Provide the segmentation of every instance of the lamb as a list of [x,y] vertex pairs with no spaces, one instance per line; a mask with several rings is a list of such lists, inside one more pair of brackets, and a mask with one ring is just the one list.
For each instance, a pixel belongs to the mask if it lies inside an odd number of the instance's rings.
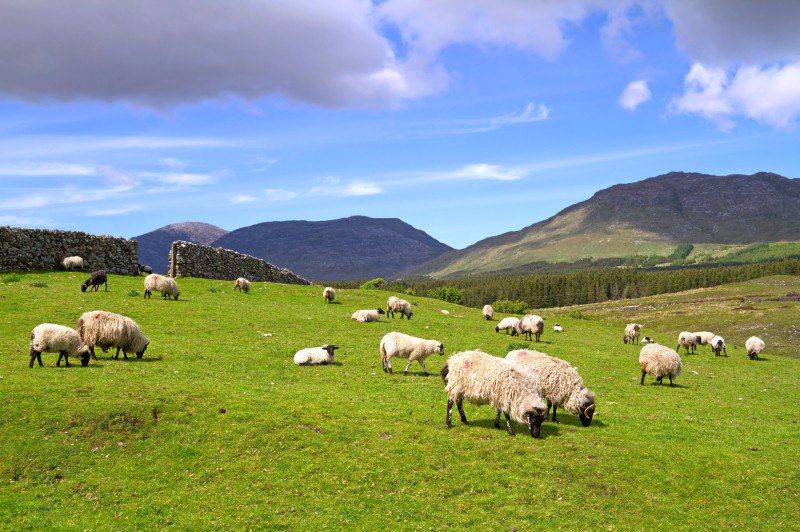
[[162,293],[163,298],[168,298],[178,300],[180,293],[178,286],[175,280],[171,278],[156,274],[149,274],[144,281],[144,298],[150,298],[153,290],[154,291]]
[[105,290],[103,291],[108,291],[107,284],[107,277],[106,270],[98,270],[90,274],[89,278],[84,281],[81,286],[81,291],[85,293],[88,287],[90,291],[93,289],[98,292],[100,284],[105,284]]
[[696,336],[698,345],[708,345],[711,341],[715,335],[715,333],[707,331],[703,331],[699,332],[692,333]]
[[639,338],[642,327],[642,325],[635,323],[631,323],[626,325],[623,340],[625,344],[631,343],[632,344],[636,344],[639,342]]
[[712,349],[716,356],[720,356],[720,352],[723,352],[727,358],[726,344],[724,338],[716,334],[711,340],[710,344]]
[[752,336],[746,340],[745,345],[748,355],[751,360],[755,360],[762,353],[765,348],[765,342],[758,337]]
[[[452,428],[451,416],[453,404],[457,406],[462,423],[468,424],[463,408],[463,400],[479,405],[489,404],[495,409],[504,412],[509,435],[515,435],[511,422],[512,419],[528,426],[531,437],[536,438],[540,436],[541,425],[547,416],[546,405],[539,393],[536,380],[533,375],[510,362],[479,351],[467,351],[455,354],[448,359],[441,371],[442,378],[446,384],[445,390],[448,396],[446,422],[447,428]],[[495,427],[499,429],[499,416],[495,422]]]
[[512,332],[520,320],[515,317],[506,317],[501,320],[495,328],[495,331],[498,332],[505,329],[507,336],[511,330]]
[[641,341],[642,345],[643,344],[653,343],[654,341],[649,336],[645,336]]
[[83,258],[78,256],[71,256],[63,259],[61,264],[64,270],[69,271],[82,271],[85,266],[85,262]]
[[65,326],[46,323],[34,327],[30,336],[30,360],[29,367],[32,368],[36,359],[40,367],[44,365],[41,356],[42,352],[59,352],[59,357],[55,365],[59,366],[63,357],[66,366],[70,367],[69,356],[80,357],[82,366],[88,366],[90,354],[87,347],[76,330]]
[[492,306],[488,304],[483,307],[483,315],[486,320],[490,320],[493,318],[494,310]]
[[372,322],[376,322],[380,321],[380,315],[385,314],[385,312],[380,308],[374,308],[376,309],[363,310],[359,310],[352,314],[351,319],[355,321],[363,323]]
[[380,342],[380,354],[384,372],[393,373],[390,361],[392,357],[406,358],[408,361],[403,374],[407,375],[408,370],[413,361],[418,361],[422,367],[425,375],[428,376],[428,371],[423,361],[436,351],[442,356],[444,353],[443,343],[436,340],[428,340],[411,336],[398,332],[390,332],[383,336]]
[[556,407],[560,406],[572,414],[578,416],[583,426],[588,427],[591,423],[595,408],[595,394],[586,388],[576,369],[567,362],[540,352],[531,350],[515,350],[509,352],[505,358],[531,372],[537,379],[541,395],[547,400],[548,414],[552,404],[553,411],[552,421],[557,423],[556,416]]
[[235,282],[234,291],[242,291],[249,294],[251,283],[250,285],[250,281],[242,277],[238,277]]
[[668,377],[670,381],[670,386],[673,386],[673,378],[681,375],[682,367],[682,363],[679,355],[677,351],[665,346],[655,343],[650,343],[641,348],[639,357],[639,361],[642,374],[640,385],[643,385],[646,374],[652,374],[660,384],[664,376]]
[[535,341],[539,343],[544,326],[544,319],[537,315],[528,314],[516,323],[512,330],[514,335],[525,335],[526,340],[532,340],[535,336]]
[[151,266],[138,263],[137,265],[139,273],[145,273],[149,275],[149,274],[153,273],[152,268]]
[[303,349],[297,352],[294,357],[294,364],[303,366],[310,365],[327,365],[333,363],[334,357],[334,351],[339,347],[331,344],[325,344],[320,347],[309,348]]
[[559,333],[564,331],[564,328],[558,324],[555,324],[553,328],[554,331]]
[[326,303],[330,303],[334,301],[336,292],[334,288],[332,287],[326,287],[323,291],[323,298],[325,302]]
[[143,333],[135,321],[125,316],[105,311],[90,311],[83,313],[78,320],[76,328],[82,340],[87,346],[92,357],[96,359],[94,348],[99,347],[105,351],[112,347],[116,347],[116,353],[113,358],[118,359],[121,350],[127,360],[127,353],[135,354],[137,359],[141,359],[149,345],[150,341]]
[[387,300],[387,315],[390,315],[394,319],[396,311],[401,314],[401,320],[405,316],[410,320],[413,314],[411,305],[408,301],[392,296]]
[[692,332],[684,331],[679,334],[678,340],[678,344],[675,351],[678,351],[683,346],[686,350],[686,354],[688,355],[691,348],[691,353],[696,353],[696,346],[699,341],[698,336]]

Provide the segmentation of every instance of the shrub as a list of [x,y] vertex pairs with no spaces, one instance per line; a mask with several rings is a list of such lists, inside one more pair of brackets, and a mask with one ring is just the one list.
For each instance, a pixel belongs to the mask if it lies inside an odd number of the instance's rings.
[[461,305],[464,301],[465,294],[464,290],[450,286],[442,286],[444,287],[439,287],[431,291],[428,295],[429,297],[439,299],[448,302]]
[[403,292],[407,295],[412,296],[416,296],[416,291],[412,288],[408,288]]
[[385,287],[386,283],[385,279],[381,278],[376,278],[362,284],[359,289],[366,290],[374,290],[381,289]]
[[525,314],[528,308],[528,306],[526,302],[519,300],[498,300],[491,304],[496,313],[497,312],[511,314]]
[[[507,353],[513,350],[526,349],[530,349],[530,343],[526,342],[513,342],[509,343],[506,349],[506,353]],[[504,356],[506,355],[501,355]]]
[[41,288],[45,288],[48,287],[48,284],[42,281],[35,281],[30,284],[31,287]]
[[11,274],[4,277],[3,276],[2,282],[7,283],[13,283],[18,282],[22,279],[19,275],[15,274]]
[[570,317],[574,319],[585,320],[592,320],[591,316],[588,315],[578,310],[570,312]]
[[139,291],[133,289],[128,292],[128,296],[131,297],[137,297],[141,295]]

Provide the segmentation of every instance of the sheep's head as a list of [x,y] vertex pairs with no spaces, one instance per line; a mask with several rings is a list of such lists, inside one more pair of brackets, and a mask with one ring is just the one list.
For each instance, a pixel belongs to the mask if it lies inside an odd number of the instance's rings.
[[375,309],[378,313],[379,314],[385,314],[385,311],[381,308],[377,308]]
[[440,355],[444,355],[444,347],[442,342],[437,342],[437,350]]
[[78,356],[80,357],[82,367],[87,367],[89,363],[90,359],[90,354],[88,346],[84,345],[78,352]]
[[406,317],[410,320],[413,315],[413,311],[409,310],[406,315],[408,316]]
[[87,280],[88,281],[84,281],[81,286],[81,291],[85,293],[89,285],[89,281]]
[[180,294],[180,290],[179,292],[178,290],[174,296],[174,299],[177,300],[178,300]]
[[143,356],[149,345],[150,341],[150,339],[147,339],[145,344],[141,351],[137,353],[136,354],[137,359],[141,359]]
[[532,397],[524,399],[523,406],[523,417],[529,429],[532,438],[539,438],[542,424],[546,420],[547,411],[545,407],[541,404],[541,400],[537,400]]
[[629,340],[626,334],[624,337],[623,335],[623,340],[624,344],[627,344]]
[[334,355],[334,351],[340,347],[336,345],[332,345],[326,344],[322,346],[322,349],[328,352],[328,353],[332,358]]
[[495,332],[499,332],[500,328],[499,329],[499,325],[495,327]]

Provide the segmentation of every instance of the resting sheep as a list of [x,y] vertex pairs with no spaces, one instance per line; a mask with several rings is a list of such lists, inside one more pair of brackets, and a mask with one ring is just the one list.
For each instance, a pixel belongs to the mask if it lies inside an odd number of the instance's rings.
[[640,366],[642,373],[640,384],[643,385],[646,374],[652,374],[660,384],[664,376],[668,377],[670,381],[670,386],[673,386],[673,378],[681,375],[682,367],[682,363],[678,353],[670,348],[656,343],[650,343],[641,348],[639,359]]
[[249,294],[251,283],[250,285],[250,281],[242,277],[238,277],[235,282],[234,291],[242,291],[247,294]]
[[63,269],[67,271],[79,271],[83,270],[85,266],[85,262],[83,258],[78,256],[71,256],[63,259],[61,264]]
[[423,361],[436,351],[442,356],[444,353],[443,343],[436,340],[428,340],[411,336],[398,332],[389,332],[381,339],[379,348],[384,372],[393,373],[390,359],[394,357],[404,358],[409,359],[404,371],[404,375],[407,375],[408,370],[413,361],[418,361],[422,367],[425,375],[428,376],[428,371]]
[[332,287],[326,287],[323,291],[323,298],[325,302],[326,303],[330,303],[334,301],[336,292],[334,288]]
[[137,263],[138,270],[140,273],[144,273],[149,274],[153,273],[152,268],[151,266],[139,263],[138,265]]
[[544,320],[539,315],[527,314],[515,324],[512,330],[514,335],[524,335],[527,340],[532,340],[535,336],[535,341],[539,343],[544,326]]
[[363,323],[372,322],[376,322],[380,321],[380,315],[386,313],[380,308],[374,308],[376,309],[363,310],[359,310],[353,313],[351,317],[352,320],[358,322]]
[[[542,397],[547,400],[548,413],[552,404],[552,421],[557,423],[556,414],[556,408],[560,406],[572,414],[578,416],[584,428],[590,425],[595,411],[595,394],[587,389],[576,369],[567,362],[540,352],[531,350],[513,350],[506,355],[506,359],[517,364],[533,374],[537,380]],[[498,411],[498,423],[500,413]]]
[[488,304],[484,306],[482,311],[483,315],[486,320],[490,320],[493,318],[494,310],[492,306]]
[[106,270],[98,270],[90,274],[89,278],[84,281],[81,286],[81,291],[86,292],[88,287],[91,292],[91,290],[98,291],[101,284],[105,284],[105,290],[103,291],[108,291],[107,284],[107,277]]
[[727,358],[726,344],[724,338],[718,335],[716,335],[711,339],[710,343],[712,350],[716,356],[720,356],[720,352],[723,352]]
[[642,345],[643,344],[653,343],[653,341],[649,336],[645,336],[641,341]]
[[334,357],[334,351],[339,347],[335,345],[325,344],[323,346],[303,349],[297,352],[294,357],[294,365],[327,365],[333,363]]
[[631,323],[626,325],[623,340],[625,344],[631,343],[632,344],[636,344],[638,343],[641,330],[643,328],[642,325],[635,323]]
[[748,355],[751,360],[757,359],[760,354],[762,353],[765,348],[765,342],[758,337],[754,336],[747,339],[745,343],[745,347],[747,351]]
[[105,351],[112,347],[116,347],[116,353],[113,358],[118,359],[121,350],[127,360],[127,353],[135,354],[140,360],[149,345],[150,340],[144,335],[136,322],[128,317],[110,312],[97,310],[86,312],[79,318],[76,327],[81,339],[87,346],[92,357],[96,359],[94,348],[99,347]]
[[559,333],[564,331],[564,328],[558,324],[555,324],[553,328],[554,332],[559,332]]
[[501,320],[495,328],[495,331],[498,332],[501,330],[505,330],[507,335],[513,330],[520,320],[515,317],[506,317]]
[[144,298],[150,298],[153,291],[162,293],[163,298],[168,298],[178,300],[180,293],[177,283],[174,279],[157,274],[149,274],[144,281]]
[[55,365],[59,366],[63,357],[66,367],[70,366],[69,361],[70,356],[80,357],[82,366],[88,366],[90,354],[87,347],[76,330],[65,326],[45,323],[35,327],[30,336],[30,360],[29,367],[32,368],[36,359],[40,367],[44,365],[41,356],[42,352],[59,352],[59,357]]
[[[547,415],[546,405],[539,393],[535,378],[529,373],[521,369],[510,362],[479,351],[459,352],[449,358],[440,373],[446,385],[445,390],[448,396],[446,422],[448,428],[452,427],[451,416],[453,404],[457,406],[462,423],[468,424],[463,408],[464,399],[476,405],[488,404],[505,415],[509,435],[515,435],[511,422],[512,419],[528,426],[532,438],[539,438],[541,426]],[[495,422],[495,427],[499,429],[499,416]]]
[[387,315],[390,315],[394,319],[396,311],[401,314],[401,320],[405,316],[410,320],[413,314],[411,305],[408,301],[392,296],[387,300]]
[[691,348],[691,353],[696,353],[696,346],[699,340],[697,334],[692,332],[684,331],[679,334],[678,340],[678,344],[675,351],[679,351],[680,347],[685,347],[687,356],[689,354]]

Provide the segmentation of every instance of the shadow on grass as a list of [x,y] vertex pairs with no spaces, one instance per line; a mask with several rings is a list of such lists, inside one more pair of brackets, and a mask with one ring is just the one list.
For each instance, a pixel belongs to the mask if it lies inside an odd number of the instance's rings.
[[109,361],[117,362],[134,363],[145,363],[158,362],[163,360],[163,356],[153,357],[148,357],[146,354],[142,359],[137,359],[135,355],[125,358],[121,355],[119,359],[111,357],[108,358]]
[[668,388],[676,388],[689,389],[689,387],[678,383],[673,383],[675,384],[671,385],[668,383],[658,383],[657,381],[653,381],[651,382],[644,382],[646,383],[642,386],[658,386]]
[[[498,432],[507,435],[507,426],[504,416],[501,416],[499,429],[494,426],[495,418],[487,419],[480,419],[473,421],[469,421],[469,426]],[[550,422],[545,422],[542,425],[539,439],[545,439],[552,436],[557,436],[560,431],[558,424],[554,424]],[[517,436],[523,436],[530,438],[529,430],[527,426],[512,421],[512,425]],[[460,419],[454,419],[453,422],[454,427],[461,423]],[[454,416],[457,418],[457,414]]]

